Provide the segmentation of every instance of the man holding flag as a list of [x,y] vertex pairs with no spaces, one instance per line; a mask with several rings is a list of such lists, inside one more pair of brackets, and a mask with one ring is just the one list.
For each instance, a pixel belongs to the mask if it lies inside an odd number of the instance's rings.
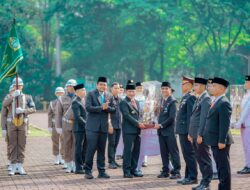
[[23,85],[24,84],[22,79],[18,77],[17,72],[17,65],[23,58],[21,47],[17,35],[15,27],[15,21],[14,19],[7,42],[1,66],[0,83],[4,78],[16,75],[16,78],[12,82],[15,88],[14,93],[4,100],[3,105],[8,108],[7,123],[7,128],[8,132],[5,131],[3,134],[8,134],[11,167],[11,171],[8,174],[12,176],[18,173],[21,175],[27,175],[23,167],[25,146],[26,146],[26,138],[27,130],[28,114],[35,113],[35,105],[31,96],[22,93]]

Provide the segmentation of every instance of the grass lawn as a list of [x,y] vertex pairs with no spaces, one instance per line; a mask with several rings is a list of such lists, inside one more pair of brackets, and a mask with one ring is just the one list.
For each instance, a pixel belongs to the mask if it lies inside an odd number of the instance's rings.
[[[47,137],[52,135],[48,132],[40,129],[38,129],[31,126],[33,125],[30,125],[29,128],[28,137]],[[2,138],[2,130],[0,130],[0,138]]]

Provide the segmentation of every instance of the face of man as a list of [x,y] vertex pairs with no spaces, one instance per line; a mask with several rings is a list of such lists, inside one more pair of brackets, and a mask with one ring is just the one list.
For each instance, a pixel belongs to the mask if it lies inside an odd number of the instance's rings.
[[195,83],[194,86],[194,90],[197,95],[199,95],[203,93],[205,91],[206,87],[204,84]]
[[81,89],[76,90],[76,95],[80,97],[80,98],[84,98],[85,94],[85,89],[81,88]]
[[107,83],[105,82],[98,82],[96,86],[98,91],[101,92],[105,92],[107,88]]
[[120,92],[120,87],[117,83],[116,85],[113,85],[112,89],[112,93],[114,96],[118,96],[118,95]]
[[226,93],[226,87],[220,84],[214,83],[213,84],[213,94],[216,98],[217,97],[221,95]]
[[135,97],[136,91],[134,90],[126,90],[126,94],[128,98],[129,97],[131,99],[133,99]]
[[[18,90],[22,91],[23,89],[23,85],[18,85]],[[15,84],[14,89],[16,90],[17,89]]]
[[57,92],[56,95],[58,97],[65,95],[64,94],[64,92]]
[[189,81],[183,80],[182,83],[182,92],[185,93],[186,93],[192,90],[192,86],[193,86]]
[[144,88],[142,87],[144,86],[137,86],[136,89],[136,93],[140,94],[143,93]]
[[120,88],[120,92],[118,93],[123,94],[124,94],[124,88]]
[[208,83],[207,88],[209,94],[212,95],[213,95],[213,84],[212,83]]
[[85,98],[87,94],[87,92],[85,88],[84,87],[83,90],[83,94]]
[[162,95],[164,98],[170,96],[172,93],[172,89],[168,87],[163,87],[165,86],[161,87],[161,91]]
[[250,81],[245,81],[245,85],[244,86],[246,90],[249,90],[250,88]]
[[67,86],[67,92],[72,94],[73,93],[76,91],[74,89],[73,86]]

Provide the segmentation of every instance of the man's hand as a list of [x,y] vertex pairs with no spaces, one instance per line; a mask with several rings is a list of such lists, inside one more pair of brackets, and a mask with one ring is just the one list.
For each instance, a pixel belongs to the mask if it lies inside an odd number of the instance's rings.
[[219,143],[218,142],[218,147],[220,150],[225,148],[227,146],[225,144]]
[[20,114],[25,113],[25,109],[24,109],[20,107],[16,108],[16,114]]
[[102,107],[103,110],[107,110],[108,108],[108,104],[110,103],[107,102],[103,104]]
[[143,123],[139,123],[139,128],[141,129],[145,129],[146,128],[144,124]]
[[192,143],[193,143],[193,139],[189,134],[188,136],[188,141]]
[[204,139],[200,136],[198,136],[197,141],[198,144],[202,144],[203,140]]
[[160,127],[161,129],[160,124],[155,124],[154,129],[160,129]]
[[16,97],[20,95],[21,95],[21,91],[19,90],[15,90],[13,94],[14,97]]

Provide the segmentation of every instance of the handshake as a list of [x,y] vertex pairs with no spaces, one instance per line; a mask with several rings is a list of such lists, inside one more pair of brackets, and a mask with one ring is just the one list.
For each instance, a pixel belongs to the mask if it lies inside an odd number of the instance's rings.
[[147,124],[139,123],[139,126],[137,126],[141,129],[151,129],[149,128],[156,129],[160,129],[161,127],[161,125],[159,124]]

